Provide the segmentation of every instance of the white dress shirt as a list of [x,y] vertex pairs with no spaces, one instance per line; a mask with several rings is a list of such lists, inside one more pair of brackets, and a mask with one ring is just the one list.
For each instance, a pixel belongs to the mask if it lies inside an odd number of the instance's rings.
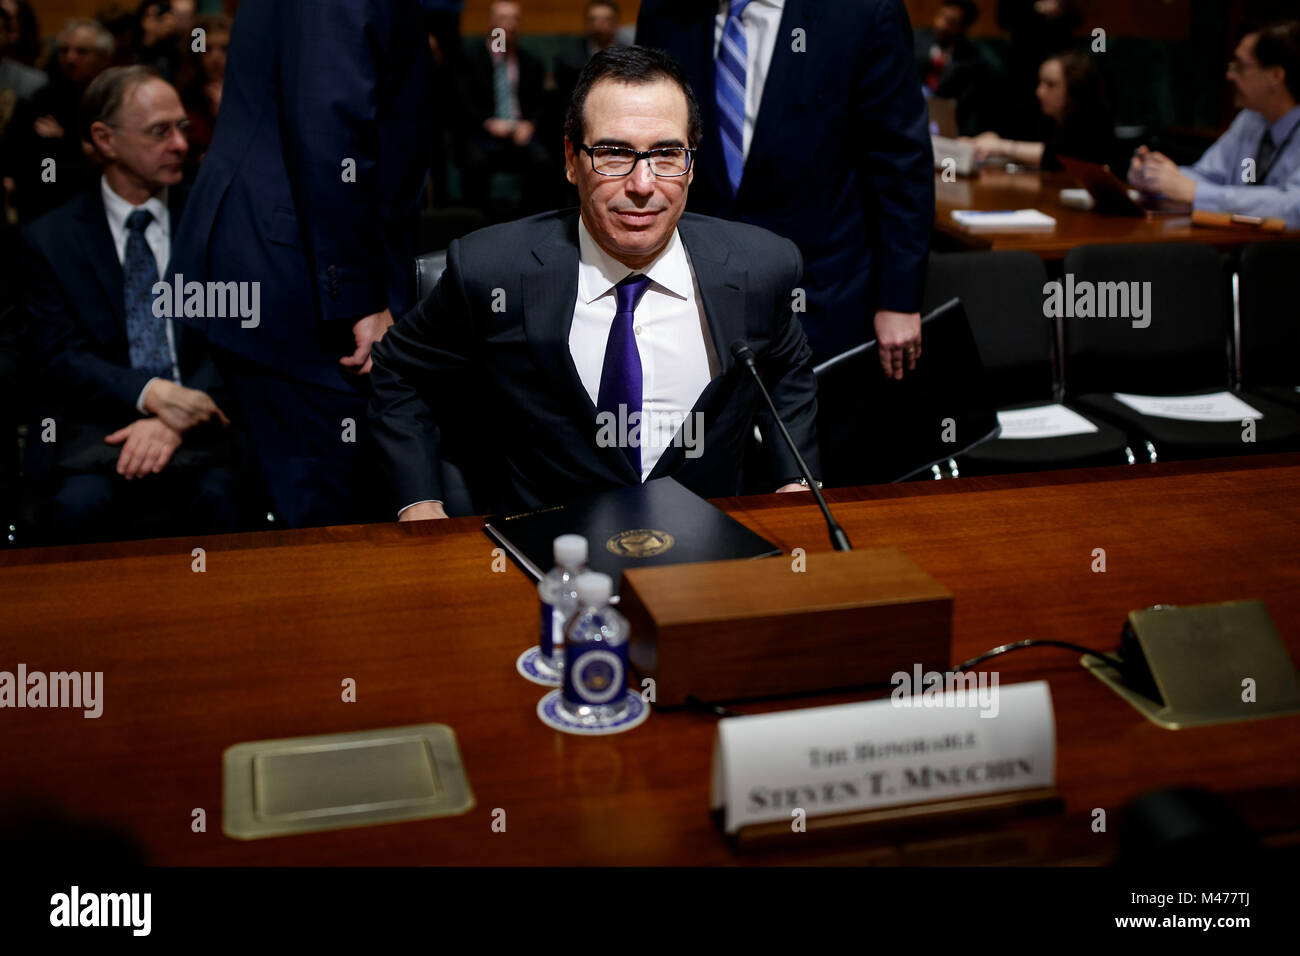
[[[746,83],[742,151],[747,158],[767,76],[775,48],[785,0],[752,0],[741,15],[747,43]],[[714,52],[715,59],[722,39],[730,7],[730,0],[719,0],[719,12],[716,18]]]
[[[152,213],[153,218],[144,231],[144,237],[155,258],[159,279],[165,279],[164,273],[170,260],[170,218],[165,188],[140,206],[134,206],[115,192],[110,186],[106,177],[101,177],[101,191],[110,232],[120,264],[124,264],[128,234],[125,221],[134,210],[142,208]],[[173,380],[179,382],[180,378],[172,320],[165,319],[168,348],[172,364]],[[136,407],[143,414],[147,413],[143,403],[144,397],[155,378],[146,383],[137,400]]]
[[[676,228],[666,247],[647,268],[635,271],[651,280],[635,311],[634,332],[642,368],[642,420],[667,426],[685,421],[705,387],[721,370],[707,324],[695,274]],[[579,256],[577,297],[568,342],[578,375],[593,404],[597,402],[606,349],[617,306],[616,284],[635,272],[599,248],[580,217],[579,224]],[[641,433],[642,481],[647,478],[676,435],[671,427],[643,429]]]

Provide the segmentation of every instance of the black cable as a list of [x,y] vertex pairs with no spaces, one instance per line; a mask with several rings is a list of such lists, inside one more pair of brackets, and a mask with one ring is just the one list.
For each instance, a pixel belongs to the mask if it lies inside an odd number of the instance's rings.
[[685,703],[688,710],[707,713],[723,718],[738,717],[743,715],[717,704],[703,701],[693,696],[688,696]]
[[1028,639],[999,646],[961,664],[954,668],[954,673],[969,669],[993,657],[1012,651],[1034,646],[1052,646],[1077,651],[1096,658],[1117,669],[1122,671],[1124,665],[1118,659],[1086,647],[1068,642],[1044,639]]

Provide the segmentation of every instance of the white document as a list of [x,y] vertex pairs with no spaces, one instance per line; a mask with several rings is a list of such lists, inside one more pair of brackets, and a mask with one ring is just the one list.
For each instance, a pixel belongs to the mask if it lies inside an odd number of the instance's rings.
[[1262,419],[1264,415],[1233,394],[1225,391],[1204,395],[1180,396],[1148,396],[1120,393],[1113,395],[1117,400],[1144,415],[1186,421],[1213,422],[1240,422],[1245,419]]
[[1037,407],[996,412],[1001,429],[1000,437],[1004,439],[1042,439],[1098,432],[1097,426],[1070,408],[1059,404],[1051,404]]
[[972,232],[1011,231],[1052,231],[1056,225],[1056,219],[1035,209],[995,211],[954,210],[950,215],[957,223]]
[[[1049,685],[1042,681],[999,687],[983,673],[987,686],[978,692],[962,686],[903,698],[897,687],[892,697],[877,701],[719,720],[713,758],[713,806],[724,808],[725,832],[732,833],[746,825],[775,821],[797,822],[801,809],[807,817],[956,798],[970,795],[1053,786],[1055,778],[1054,718]],[[981,677],[961,673],[958,679]]]

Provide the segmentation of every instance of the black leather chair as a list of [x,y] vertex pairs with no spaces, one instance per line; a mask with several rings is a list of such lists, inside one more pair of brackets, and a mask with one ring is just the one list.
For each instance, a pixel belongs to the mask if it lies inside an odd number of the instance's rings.
[[1149,325],[1137,328],[1128,317],[1066,317],[1065,322],[1065,386],[1067,398],[1085,412],[1099,416],[1127,432],[1131,445],[1148,443],[1152,458],[1181,460],[1300,449],[1300,416],[1279,403],[1245,391],[1237,396],[1261,414],[1251,431],[1240,421],[1190,421],[1141,413],[1114,397],[1119,392],[1150,396],[1186,396],[1231,391],[1229,348],[1230,285],[1221,259],[1208,245],[1176,244],[1083,246],[1070,251],[1063,268],[1078,284],[1091,282],[1095,291],[1104,283],[1150,282]]
[[[495,487],[493,461],[477,411],[483,404],[471,400],[456,409],[457,418],[440,421],[440,469],[444,488],[443,507],[447,514],[454,517],[488,513],[493,509]],[[414,262],[414,279],[417,301],[421,301],[434,290],[446,267],[447,250],[438,250],[417,257]]]
[[916,369],[898,382],[883,376],[874,339],[816,366],[819,408],[835,407],[835,421],[856,423],[831,434],[818,424],[824,483],[835,486],[888,483],[924,475],[941,464],[996,437],[999,430],[992,393],[961,301],[951,300],[922,319],[923,355]]
[[1300,304],[1297,300],[1297,289],[1300,282],[1300,241],[1251,244],[1243,250],[1239,265],[1237,292],[1238,369],[1241,387],[1250,392],[1300,410],[1300,369],[1296,366],[1300,351]]
[[[1061,401],[1056,323],[1044,315],[1044,288],[1048,277],[1041,258],[1027,251],[932,254],[928,267],[924,308],[928,311],[955,297],[962,301],[989,381],[990,392],[999,411],[1045,409]],[[1083,414],[1095,432],[1039,438],[997,438],[973,448],[959,459],[961,474],[990,474],[1123,464],[1133,460],[1123,431]],[[923,362],[934,353],[923,340]]]

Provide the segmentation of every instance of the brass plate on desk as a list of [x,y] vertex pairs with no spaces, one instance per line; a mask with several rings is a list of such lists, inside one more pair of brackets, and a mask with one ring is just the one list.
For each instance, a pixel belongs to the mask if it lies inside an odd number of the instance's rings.
[[451,727],[440,723],[368,731],[248,742],[230,746],[223,754],[223,832],[236,839],[250,839],[463,814],[476,805]]

